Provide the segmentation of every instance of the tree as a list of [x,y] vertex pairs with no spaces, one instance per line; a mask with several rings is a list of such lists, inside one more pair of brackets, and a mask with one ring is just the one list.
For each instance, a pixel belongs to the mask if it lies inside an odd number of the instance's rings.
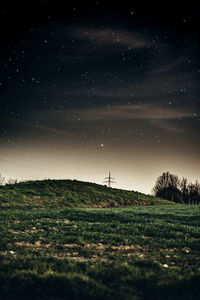
[[188,191],[189,193],[188,186],[188,181],[187,179],[183,177],[181,181],[180,182],[181,199],[181,200],[183,203],[184,204],[188,203]]
[[0,185],[5,185],[6,182],[5,177],[3,177],[0,173]]
[[192,183],[191,182],[188,186],[188,200],[189,204],[198,204],[200,201],[200,184],[197,180],[194,184]]
[[7,181],[8,184],[16,184],[17,183],[17,179],[11,178],[10,177]]
[[166,172],[159,176],[153,189],[153,193],[157,196],[165,199],[186,204],[200,204],[200,184],[196,179],[196,183],[189,183],[187,179],[183,177],[180,181],[177,175],[171,174],[168,172]]
[[169,172],[165,172],[160,176],[159,176],[153,189],[154,194],[159,197],[169,200],[177,202],[180,202],[181,197],[181,193],[179,187],[180,181],[177,175],[171,174]]

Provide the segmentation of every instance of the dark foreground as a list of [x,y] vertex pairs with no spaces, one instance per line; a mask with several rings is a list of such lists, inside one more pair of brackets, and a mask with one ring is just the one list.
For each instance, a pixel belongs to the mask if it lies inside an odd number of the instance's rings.
[[0,299],[126,299],[163,299],[199,299],[200,265],[199,251],[200,247],[200,206],[162,205],[164,206],[143,206],[120,208],[88,209],[84,208],[80,209],[5,209],[0,211]]

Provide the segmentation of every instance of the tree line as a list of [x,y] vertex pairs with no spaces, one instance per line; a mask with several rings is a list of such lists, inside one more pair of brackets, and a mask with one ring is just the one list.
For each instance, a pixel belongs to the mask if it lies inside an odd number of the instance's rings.
[[[177,175],[169,173],[170,172],[164,172],[162,175],[157,178],[155,185],[153,189],[153,194],[158,197],[171,201],[178,203],[187,204],[196,204],[200,205],[200,183],[196,180],[194,184],[190,182],[185,178],[184,177],[180,179]],[[7,179],[0,174],[0,186],[2,185],[9,184],[13,184],[17,183],[17,179],[11,178]]]
[[186,177],[185,179],[184,177],[180,179],[177,175],[169,173],[170,172],[164,172],[162,175],[157,178],[155,185],[153,189],[153,194],[158,197],[178,203],[187,204],[196,204],[200,205],[200,184],[197,180],[193,183],[189,182]]
[[6,179],[5,177],[0,174],[0,185],[10,184],[14,184],[17,183],[17,179],[11,178]]

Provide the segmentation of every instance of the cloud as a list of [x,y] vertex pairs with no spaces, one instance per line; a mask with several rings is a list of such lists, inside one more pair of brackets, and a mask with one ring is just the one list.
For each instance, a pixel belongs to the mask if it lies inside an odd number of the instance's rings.
[[187,131],[185,128],[182,128],[173,122],[173,120],[169,119],[171,120],[160,120],[156,119],[158,120],[149,120],[150,125],[165,131],[168,132],[175,133],[179,134],[177,133],[183,133]]
[[165,131],[175,133],[180,133],[185,132],[185,129],[180,127],[175,121],[188,118],[192,118],[194,116],[192,110],[185,109],[157,106],[153,104],[129,104],[125,105],[120,105],[99,107],[79,109],[69,109],[54,111],[41,110],[33,115],[32,116],[38,123],[36,124],[28,120],[30,119],[27,115],[27,120],[8,119],[7,121],[13,123],[18,127],[29,128],[34,131],[37,130],[42,131],[47,134],[53,134],[67,137],[71,139],[79,134],[83,123],[96,123],[95,127],[109,121],[113,122],[128,121],[141,121],[148,122],[149,126],[158,128]]
[[[150,132],[154,132],[156,128],[157,130],[173,134],[182,134],[189,130],[182,119],[190,119],[194,116],[192,111],[182,108],[182,109],[158,106],[151,104],[131,104],[129,105],[120,105],[99,107],[80,109],[69,109],[53,111],[41,110],[30,115],[27,115],[25,120],[10,119],[6,119],[7,123],[15,124],[15,129],[14,133],[20,132],[23,127],[23,135],[35,140],[37,133],[37,140],[45,139],[51,137],[62,139],[64,143],[80,141],[86,136],[98,137],[99,131],[100,129],[109,127],[113,124],[117,131],[123,129],[124,132],[128,132],[131,127],[135,128],[137,132],[143,129],[144,125],[149,128]],[[37,124],[31,120],[37,120]]]
[[77,29],[73,29],[71,30],[71,34],[74,38],[87,41],[94,42],[97,46],[116,45],[124,46],[134,48],[141,48],[154,45],[145,37],[140,33],[136,32],[129,32],[128,30],[116,29],[109,29],[111,28],[103,29],[84,27],[86,28]]
[[159,106],[152,104],[129,104],[124,105],[120,105],[99,107],[79,109],[60,110],[56,112],[50,111],[41,111],[37,116],[40,126],[37,126],[38,129],[61,135],[78,136],[84,126],[88,123],[87,126],[91,127],[91,124],[94,124],[94,129],[108,122],[134,121],[136,122],[141,121],[145,122],[151,127],[157,128],[167,132],[175,133],[179,134],[180,133],[186,132],[186,128],[182,127],[183,122],[179,123],[183,119],[188,119],[194,117],[194,112],[185,108],[179,108]]
[[165,108],[159,107],[149,104],[132,104],[130,105],[120,105],[111,107],[91,109],[83,110],[79,111],[79,113],[84,119],[84,117],[89,120],[94,120],[98,119],[107,120],[132,120],[130,119],[139,120],[153,120],[151,119],[165,120],[181,118],[187,118],[193,116],[192,112],[178,110],[174,110],[169,108]]
[[57,120],[65,122],[82,121],[102,121],[135,120],[172,120],[185,118],[189,118],[193,117],[193,112],[185,109],[171,108],[153,105],[153,104],[129,104],[125,105],[119,105],[102,107],[98,107],[82,109],[61,110],[55,113],[50,111],[44,112],[43,111],[42,118],[50,121]]

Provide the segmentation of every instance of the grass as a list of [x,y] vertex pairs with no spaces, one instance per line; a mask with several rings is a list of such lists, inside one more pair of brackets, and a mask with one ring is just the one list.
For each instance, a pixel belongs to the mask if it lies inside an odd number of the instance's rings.
[[128,191],[111,188],[101,185],[73,180],[45,180],[41,181],[33,181],[23,182],[15,184],[0,186],[0,208],[9,209],[16,209],[51,208],[82,207],[111,207],[131,205],[143,205],[166,204],[173,204],[171,202],[158,198],[133,191]]
[[[106,208],[63,208],[61,204],[48,207],[44,201],[41,205],[32,203],[32,207],[24,205],[28,202],[17,203],[12,197],[11,204],[0,210],[0,299],[121,299],[132,300],[149,299],[155,300],[192,299],[199,299],[200,261],[199,255],[200,243],[200,206],[168,205],[133,206]],[[7,187],[9,194],[12,190],[11,186]],[[91,184],[91,189],[97,186]],[[23,190],[23,184],[19,189]]]

